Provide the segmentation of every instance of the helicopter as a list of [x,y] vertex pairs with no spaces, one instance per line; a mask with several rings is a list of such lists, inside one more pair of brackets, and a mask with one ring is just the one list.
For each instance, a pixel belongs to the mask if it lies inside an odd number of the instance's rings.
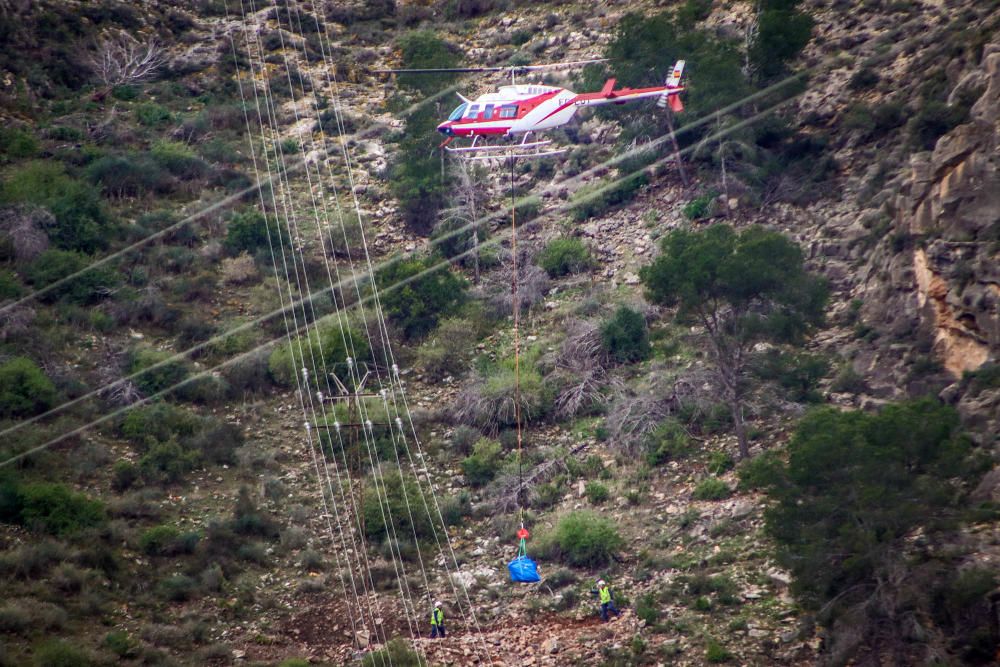
[[[460,94],[461,104],[436,128],[445,138],[440,147],[462,159],[485,160],[499,158],[538,158],[565,153],[566,147],[552,147],[552,139],[534,138],[530,135],[562,126],[570,122],[578,110],[584,107],[623,103],[646,98],[658,98],[657,106],[677,112],[684,111],[679,95],[684,89],[681,82],[686,61],[677,60],[663,86],[640,88],[616,88],[616,79],[609,77],[600,91],[581,93],[550,85],[515,83],[517,75],[539,70],[571,67],[600,62],[607,59],[591,59],[553,64],[500,67],[480,67],[376,70],[380,73],[397,74],[492,72],[510,72],[511,83],[471,100]],[[451,145],[457,139],[469,141],[464,145]]]

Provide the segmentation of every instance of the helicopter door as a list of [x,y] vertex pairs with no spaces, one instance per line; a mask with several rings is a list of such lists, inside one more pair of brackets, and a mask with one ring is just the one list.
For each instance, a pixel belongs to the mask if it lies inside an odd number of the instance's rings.
[[518,113],[518,109],[517,105],[503,105],[500,109],[500,119],[512,119],[517,117]]
[[472,104],[469,108],[465,116],[466,120],[474,120],[478,117],[479,113],[480,105],[476,104]]
[[494,106],[496,105],[491,104],[487,104],[484,109],[483,116],[484,120],[489,120],[493,118]]

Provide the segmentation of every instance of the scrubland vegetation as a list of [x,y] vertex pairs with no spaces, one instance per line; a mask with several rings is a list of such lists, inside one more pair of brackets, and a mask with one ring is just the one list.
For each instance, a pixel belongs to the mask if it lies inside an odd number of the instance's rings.
[[[818,71],[804,54],[819,19],[797,0],[744,3],[754,29],[738,32],[709,19],[725,8],[695,0],[641,14],[555,3],[486,0],[407,3],[263,3],[262,33],[240,44],[213,32],[237,7],[213,0],[141,8],[109,0],[88,5],[0,9],[1,69],[13,78],[0,97],[0,324],[0,574],[7,583],[0,607],[1,664],[294,664],[312,617],[341,619],[323,643],[347,654],[363,640],[347,631],[345,571],[359,563],[393,633],[404,634],[403,591],[415,590],[414,616],[425,625],[424,598],[448,594],[457,579],[490,628],[507,604],[546,624],[590,612],[588,593],[599,576],[614,581],[617,603],[645,624],[623,645],[595,648],[592,663],[644,665],[685,657],[695,663],[916,660],[989,664],[997,646],[995,574],[978,559],[976,534],[995,528],[997,505],[978,488],[996,456],[980,422],[962,422],[955,395],[987,400],[1000,385],[993,361],[965,373],[943,402],[942,368],[928,342],[909,370],[925,391],[895,400],[871,396],[861,360],[840,355],[845,340],[872,343],[881,334],[826,265],[824,240],[804,239],[791,216],[837,189],[843,152],[864,141],[917,154],[969,119],[980,88],[958,93],[942,66],[906,91],[876,96],[890,76],[875,60],[855,63],[842,103],[821,124],[787,111],[759,117],[762,109],[801,93]],[[401,75],[375,92],[369,66],[452,67],[472,63],[469,34],[482,35],[491,66],[575,56],[552,34],[609,31],[602,62],[555,81],[590,92],[614,76],[622,86],[660,85],[670,62],[689,61],[685,116],[651,113],[650,106],[600,107],[586,124],[558,131],[571,148],[559,162],[516,163],[509,172],[442,165],[436,132],[458,75]],[[488,569],[507,559],[522,519],[532,530],[528,553],[541,563],[546,589],[512,589]],[[112,34],[158,52],[150,73],[113,80],[95,64]],[[360,658],[363,665],[428,663],[409,643],[395,638]],[[666,143],[606,166],[608,158],[674,133],[686,172],[679,174]],[[985,38],[970,15],[948,38],[979,53]],[[876,248],[892,227],[885,216],[869,220],[859,243]],[[934,239],[896,233],[886,247],[907,252]],[[332,100],[324,57],[335,57],[344,97]],[[341,131],[360,179],[337,163]],[[547,193],[549,184],[582,174],[586,184]],[[264,95],[276,105],[257,114],[251,98]],[[518,249],[510,245],[512,193]]]

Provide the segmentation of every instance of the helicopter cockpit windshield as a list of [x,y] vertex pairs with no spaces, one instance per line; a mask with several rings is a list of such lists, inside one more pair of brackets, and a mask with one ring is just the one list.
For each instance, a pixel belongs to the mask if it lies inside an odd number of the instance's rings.
[[467,103],[462,103],[449,115],[448,120],[452,121],[461,119],[468,105]]

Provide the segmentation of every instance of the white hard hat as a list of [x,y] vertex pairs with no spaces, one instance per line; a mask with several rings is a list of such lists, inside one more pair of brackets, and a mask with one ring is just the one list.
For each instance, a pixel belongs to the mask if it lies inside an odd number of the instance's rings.
[[442,606],[444,604],[439,600],[435,602],[435,606],[438,607]]
[[599,579],[597,582],[598,587],[599,586],[603,586],[606,582],[603,579]]

